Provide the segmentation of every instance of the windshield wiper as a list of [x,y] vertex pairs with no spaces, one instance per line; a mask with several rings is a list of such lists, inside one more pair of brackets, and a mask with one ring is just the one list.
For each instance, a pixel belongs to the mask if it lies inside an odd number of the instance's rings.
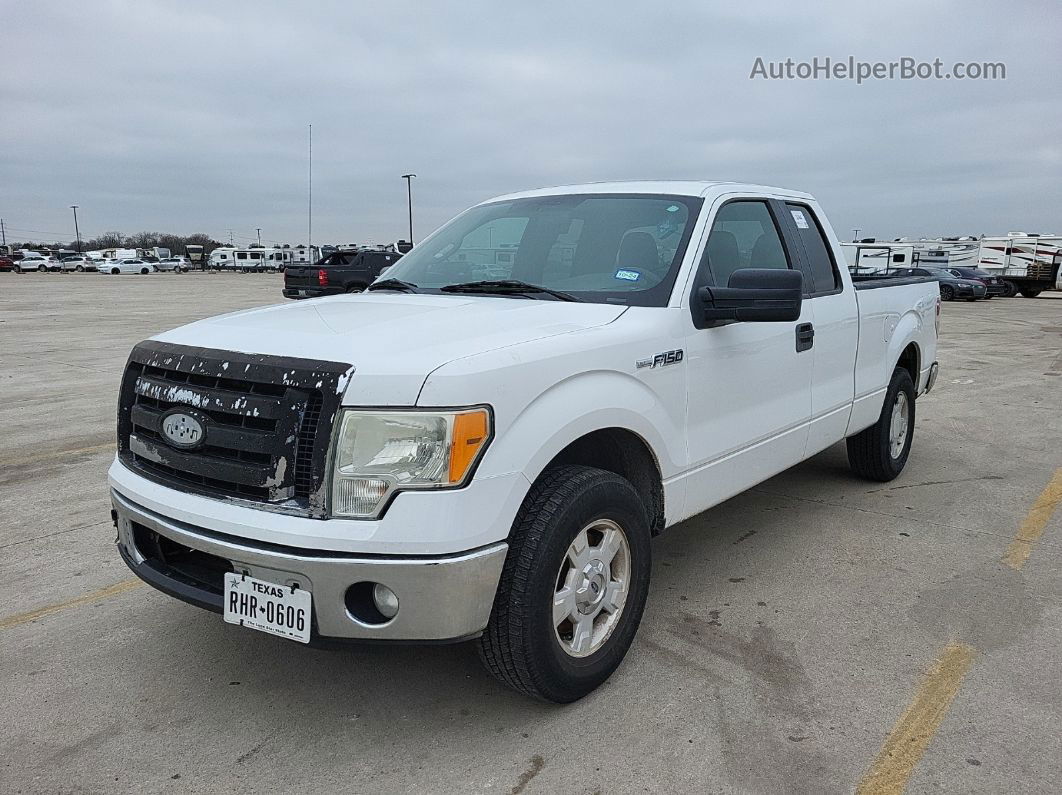
[[389,278],[379,281],[373,283],[366,288],[368,291],[381,290],[388,290],[400,292],[413,293],[417,291],[417,285],[412,284],[401,280]]
[[565,292],[516,280],[486,280],[449,285],[439,288],[443,292],[466,293],[497,294],[501,295],[510,294],[518,295],[531,294],[542,294],[549,295],[561,301],[578,302],[584,300]]

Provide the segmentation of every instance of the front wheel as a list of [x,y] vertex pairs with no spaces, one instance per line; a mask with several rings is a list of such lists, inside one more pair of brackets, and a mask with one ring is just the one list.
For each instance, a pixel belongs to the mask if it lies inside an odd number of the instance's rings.
[[1041,293],[1041,289],[1029,288],[1022,288],[1019,292],[1023,297],[1030,298],[1035,298]]
[[42,264],[42,265],[38,266],[38,272],[39,272],[43,273],[47,271],[47,267],[46,266]]
[[84,266],[80,264],[78,264],[74,269],[78,272],[84,272]]
[[947,285],[941,285],[940,290],[940,296],[941,300],[945,301],[949,301],[953,300],[954,296],[954,290],[951,286]]
[[915,387],[910,375],[905,369],[898,367],[893,373],[878,421],[870,427],[846,440],[848,457],[851,469],[859,476],[871,480],[886,482],[895,479],[902,471],[908,458],[913,440],[915,417]]
[[120,274],[120,270],[117,268],[112,268],[110,272],[112,275],[116,275]]
[[509,549],[488,625],[478,644],[479,656],[489,671],[503,683],[534,698],[560,703],[576,701],[603,683],[622,662],[641,620],[649,587],[651,557],[649,525],[645,507],[630,482],[610,472],[584,466],[565,466],[548,469],[531,488],[514,523]]

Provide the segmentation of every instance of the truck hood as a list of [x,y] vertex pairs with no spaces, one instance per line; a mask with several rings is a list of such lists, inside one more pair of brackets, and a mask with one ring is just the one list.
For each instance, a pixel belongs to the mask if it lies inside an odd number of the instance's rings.
[[353,365],[354,371],[343,401],[349,405],[414,405],[426,377],[435,369],[457,359],[549,337],[594,328],[612,322],[627,309],[623,306],[496,297],[400,294],[375,292],[307,300],[246,310],[199,321],[156,336],[155,340],[220,350],[331,361]]

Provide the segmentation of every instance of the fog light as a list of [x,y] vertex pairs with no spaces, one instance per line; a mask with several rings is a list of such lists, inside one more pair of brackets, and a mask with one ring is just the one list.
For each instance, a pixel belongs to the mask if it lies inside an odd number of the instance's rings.
[[388,587],[380,583],[376,583],[373,589],[373,600],[377,609],[385,618],[390,619],[396,615],[399,609],[399,601],[397,595]]

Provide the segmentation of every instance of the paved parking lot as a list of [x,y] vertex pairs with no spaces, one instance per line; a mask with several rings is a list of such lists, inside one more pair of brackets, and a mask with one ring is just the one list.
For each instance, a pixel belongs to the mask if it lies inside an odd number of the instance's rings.
[[908,779],[911,792],[1058,792],[1062,787],[1062,510],[1051,512],[1062,496],[1062,295],[944,305],[938,390],[920,401],[914,449],[906,472],[892,484],[869,484],[849,476],[842,445],[664,534],[654,542],[653,584],[642,628],[626,661],[610,682],[582,702],[564,707],[533,703],[499,686],[480,669],[472,647],[367,646],[343,651],[319,651],[224,624],[221,619],[139,585],[117,557],[104,474],[112,455],[118,378],[130,346],[152,333],[204,316],[281,300],[279,275],[156,274],[147,276],[0,274],[0,693],[0,792],[322,791],[375,792],[891,792]]

